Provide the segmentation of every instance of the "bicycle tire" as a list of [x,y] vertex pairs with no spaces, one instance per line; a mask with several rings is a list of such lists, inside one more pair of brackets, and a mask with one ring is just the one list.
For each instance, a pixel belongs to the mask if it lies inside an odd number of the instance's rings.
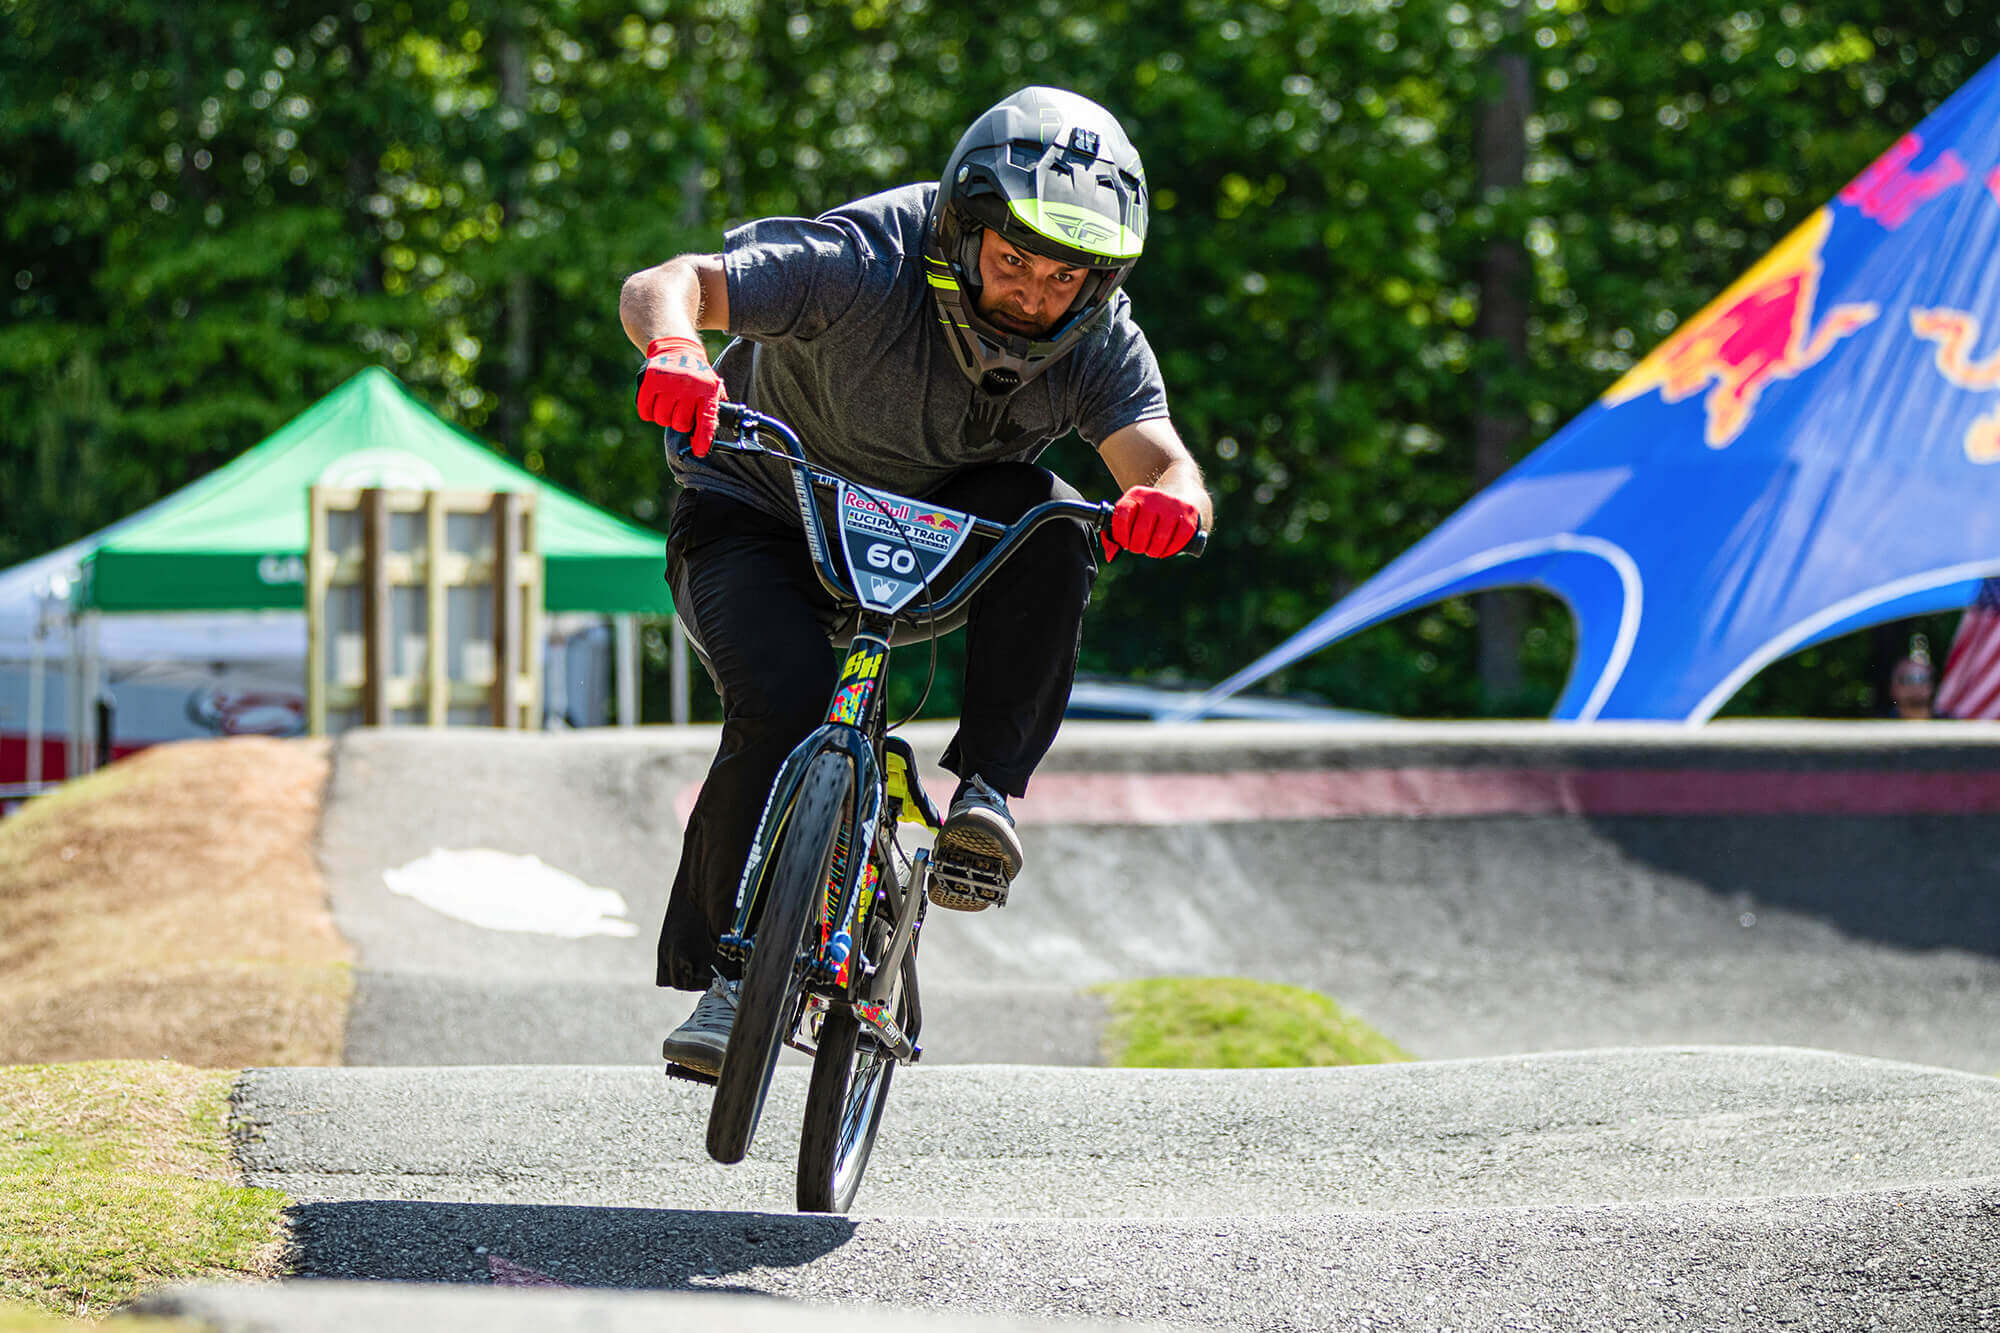
[[806,972],[818,944],[816,904],[824,891],[840,822],[845,816],[854,775],[847,761],[836,753],[823,753],[813,759],[779,834],[753,949],[744,972],[737,1010],[717,1080],[707,1128],[707,1150],[716,1161],[733,1165],[745,1156],[760,1119],[788,1023],[795,1021]]
[[797,1170],[797,1205],[801,1212],[846,1213],[856,1195],[880,1126],[896,1061],[861,1040],[861,1025],[849,1010],[830,1011],[823,1024],[806,1103]]

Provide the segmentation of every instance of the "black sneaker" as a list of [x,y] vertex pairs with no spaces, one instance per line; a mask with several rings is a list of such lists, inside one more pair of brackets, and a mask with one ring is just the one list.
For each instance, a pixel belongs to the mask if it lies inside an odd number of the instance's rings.
[[737,1009],[741,982],[727,980],[717,971],[708,990],[698,1001],[688,1019],[664,1040],[662,1054],[666,1061],[713,1077],[719,1073]]
[[937,837],[928,893],[932,903],[951,910],[976,911],[1006,903],[1009,886],[1024,862],[1023,850],[1004,796],[976,775],[960,785]]

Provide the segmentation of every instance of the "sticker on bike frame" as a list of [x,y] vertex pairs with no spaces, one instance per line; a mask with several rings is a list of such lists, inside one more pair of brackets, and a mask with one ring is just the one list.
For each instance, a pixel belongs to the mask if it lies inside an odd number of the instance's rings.
[[838,523],[843,550],[858,599],[867,610],[893,614],[918,597],[925,583],[970,539],[973,516],[889,494],[871,494],[843,484],[837,493]]
[[851,654],[846,663],[826,721],[859,726],[881,669],[886,647],[867,646],[878,641],[868,640]]
[[865,709],[867,699],[872,691],[872,681],[861,681],[839,689],[826,721],[851,726],[859,725]]

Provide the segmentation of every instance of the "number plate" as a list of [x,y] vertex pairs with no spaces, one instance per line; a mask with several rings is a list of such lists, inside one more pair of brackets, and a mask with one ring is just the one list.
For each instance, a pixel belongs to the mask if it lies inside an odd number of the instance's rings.
[[898,612],[922,592],[924,584],[969,540],[973,517],[884,492],[865,492],[844,484],[838,491],[838,519],[841,542],[857,596],[866,609],[886,613]]

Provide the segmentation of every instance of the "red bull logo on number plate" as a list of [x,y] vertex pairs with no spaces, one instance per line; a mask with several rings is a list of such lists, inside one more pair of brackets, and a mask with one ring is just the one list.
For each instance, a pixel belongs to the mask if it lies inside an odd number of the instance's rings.
[[1765,389],[1775,381],[1792,378],[1822,360],[1838,342],[1877,319],[1879,306],[1868,302],[1840,304],[1815,321],[1824,246],[1833,216],[1824,206],[1609,390],[1602,401],[1613,408],[1657,388],[1665,402],[1678,403],[1704,390],[1705,442],[1712,448],[1723,448],[1736,440],[1747,426]]

